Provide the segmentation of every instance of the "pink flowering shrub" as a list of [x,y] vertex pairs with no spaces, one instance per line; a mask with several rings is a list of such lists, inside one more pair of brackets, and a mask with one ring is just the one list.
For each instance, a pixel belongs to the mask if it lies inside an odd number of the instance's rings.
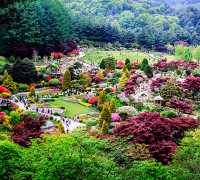
[[121,118],[118,113],[113,113],[111,114],[112,122],[118,122]]

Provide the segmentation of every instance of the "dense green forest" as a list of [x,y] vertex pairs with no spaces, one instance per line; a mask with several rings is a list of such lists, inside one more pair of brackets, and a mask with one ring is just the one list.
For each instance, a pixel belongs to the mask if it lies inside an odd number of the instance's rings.
[[[20,10],[23,9],[22,13],[18,15],[20,24],[15,23],[14,27],[7,26],[0,27],[0,34],[1,38],[0,47],[0,55],[8,57],[12,55],[25,57],[33,53],[34,49],[40,56],[49,55],[51,52],[58,51],[62,52],[64,48],[64,43],[71,38],[78,42],[82,42],[88,45],[92,44],[96,46],[103,46],[110,41],[114,46],[118,47],[122,45],[126,47],[132,47],[132,43],[137,43],[141,47],[149,48],[164,47],[168,44],[174,45],[175,42],[182,41],[189,43],[191,45],[196,45],[200,44],[200,11],[198,8],[188,5],[188,3],[184,6],[178,6],[173,7],[173,1],[168,1],[169,5],[164,1],[159,5],[160,1],[130,0],[56,0],[39,0],[26,3],[14,3],[15,8]],[[190,4],[195,3],[195,1],[190,1]],[[9,20],[9,18],[5,18],[4,21]],[[180,5],[181,1],[176,1]]]
[[[62,0],[71,11],[73,12],[76,19],[76,23],[84,22],[84,23],[87,28],[87,32],[83,27],[77,26],[78,28],[79,35],[83,36],[91,40],[97,40],[99,39],[104,40],[103,36],[105,36],[104,30],[107,31],[105,27],[108,23],[112,28],[109,30],[118,32],[115,36],[119,35],[118,39],[121,43],[130,42],[137,42],[141,45],[141,37],[140,39],[141,32],[146,40],[143,45],[147,45],[147,47],[151,47],[151,45],[165,45],[168,43],[174,44],[173,43],[179,40],[185,41],[189,43],[195,45],[200,42],[199,36],[200,34],[199,29],[200,21],[199,10],[196,8],[186,6],[182,6],[182,9],[177,9],[170,6],[166,4],[157,5],[156,3],[160,1],[153,1],[150,3],[145,3],[145,1],[137,0],[136,1],[130,0],[112,0],[108,1],[104,0],[99,1],[95,0],[77,0],[73,1],[69,0]],[[169,1],[170,5],[175,1]],[[112,38],[107,40],[112,42]],[[163,3],[168,1],[162,1]],[[175,2],[181,2],[180,0]]]

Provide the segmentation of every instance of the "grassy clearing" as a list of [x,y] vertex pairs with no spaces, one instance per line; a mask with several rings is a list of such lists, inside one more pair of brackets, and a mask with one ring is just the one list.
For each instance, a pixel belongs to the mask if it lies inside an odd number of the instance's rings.
[[[130,59],[131,62],[139,62],[146,58],[148,59],[150,57],[146,54],[141,52],[133,52],[132,50],[120,51],[113,51],[97,50],[87,50],[86,55],[81,59],[85,62],[90,64],[91,63],[90,59],[96,63],[101,62],[102,59],[112,56],[116,59],[117,59],[117,61],[121,60],[125,61],[126,58]],[[111,54],[110,55],[110,56],[107,55]],[[121,52],[121,56],[120,54]]]
[[[94,61],[95,64],[99,62],[101,62],[102,59],[112,56],[116,59],[117,59],[117,61],[121,60],[125,62],[126,57],[127,58],[130,59],[131,62],[140,62],[145,58],[147,58],[149,60],[149,64],[153,64],[153,63],[157,62],[154,58],[150,56],[146,53],[142,52],[135,52],[131,50],[129,50],[123,51],[125,50],[119,51],[115,51],[111,50],[109,51],[101,50],[97,50],[87,49],[89,50],[85,51],[86,55],[81,59],[85,62],[89,64],[91,63],[91,60]],[[165,54],[159,53],[150,52],[150,54],[155,56],[156,57],[160,59],[161,58],[165,58],[165,56],[168,60],[169,61],[175,60],[175,56],[173,55],[168,54],[164,53]]]
[[77,115],[90,113],[91,112],[98,112],[98,110],[94,110],[86,109],[88,108],[80,104],[71,102],[67,102],[62,99],[67,98],[65,97],[61,97],[57,99],[53,102],[50,102],[50,104],[60,107],[65,107],[67,112],[66,115],[69,117],[73,117]]

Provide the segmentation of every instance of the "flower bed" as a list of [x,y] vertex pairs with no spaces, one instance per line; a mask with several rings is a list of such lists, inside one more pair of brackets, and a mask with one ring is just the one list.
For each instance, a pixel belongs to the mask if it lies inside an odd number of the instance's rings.
[[68,102],[78,103],[80,102],[76,100],[78,99],[73,99],[65,98],[67,99],[63,99]]
[[87,107],[91,105],[89,103],[85,103],[81,101],[79,101],[79,105],[80,104]]
[[59,108],[57,106],[44,104],[37,104],[35,105],[39,108]]

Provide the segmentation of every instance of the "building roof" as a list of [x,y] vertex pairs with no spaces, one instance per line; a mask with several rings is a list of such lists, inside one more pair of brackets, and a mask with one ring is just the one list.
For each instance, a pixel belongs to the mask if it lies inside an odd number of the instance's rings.
[[153,99],[156,100],[164,100],[164,98],[159,95],[160,96],[157,96]]

